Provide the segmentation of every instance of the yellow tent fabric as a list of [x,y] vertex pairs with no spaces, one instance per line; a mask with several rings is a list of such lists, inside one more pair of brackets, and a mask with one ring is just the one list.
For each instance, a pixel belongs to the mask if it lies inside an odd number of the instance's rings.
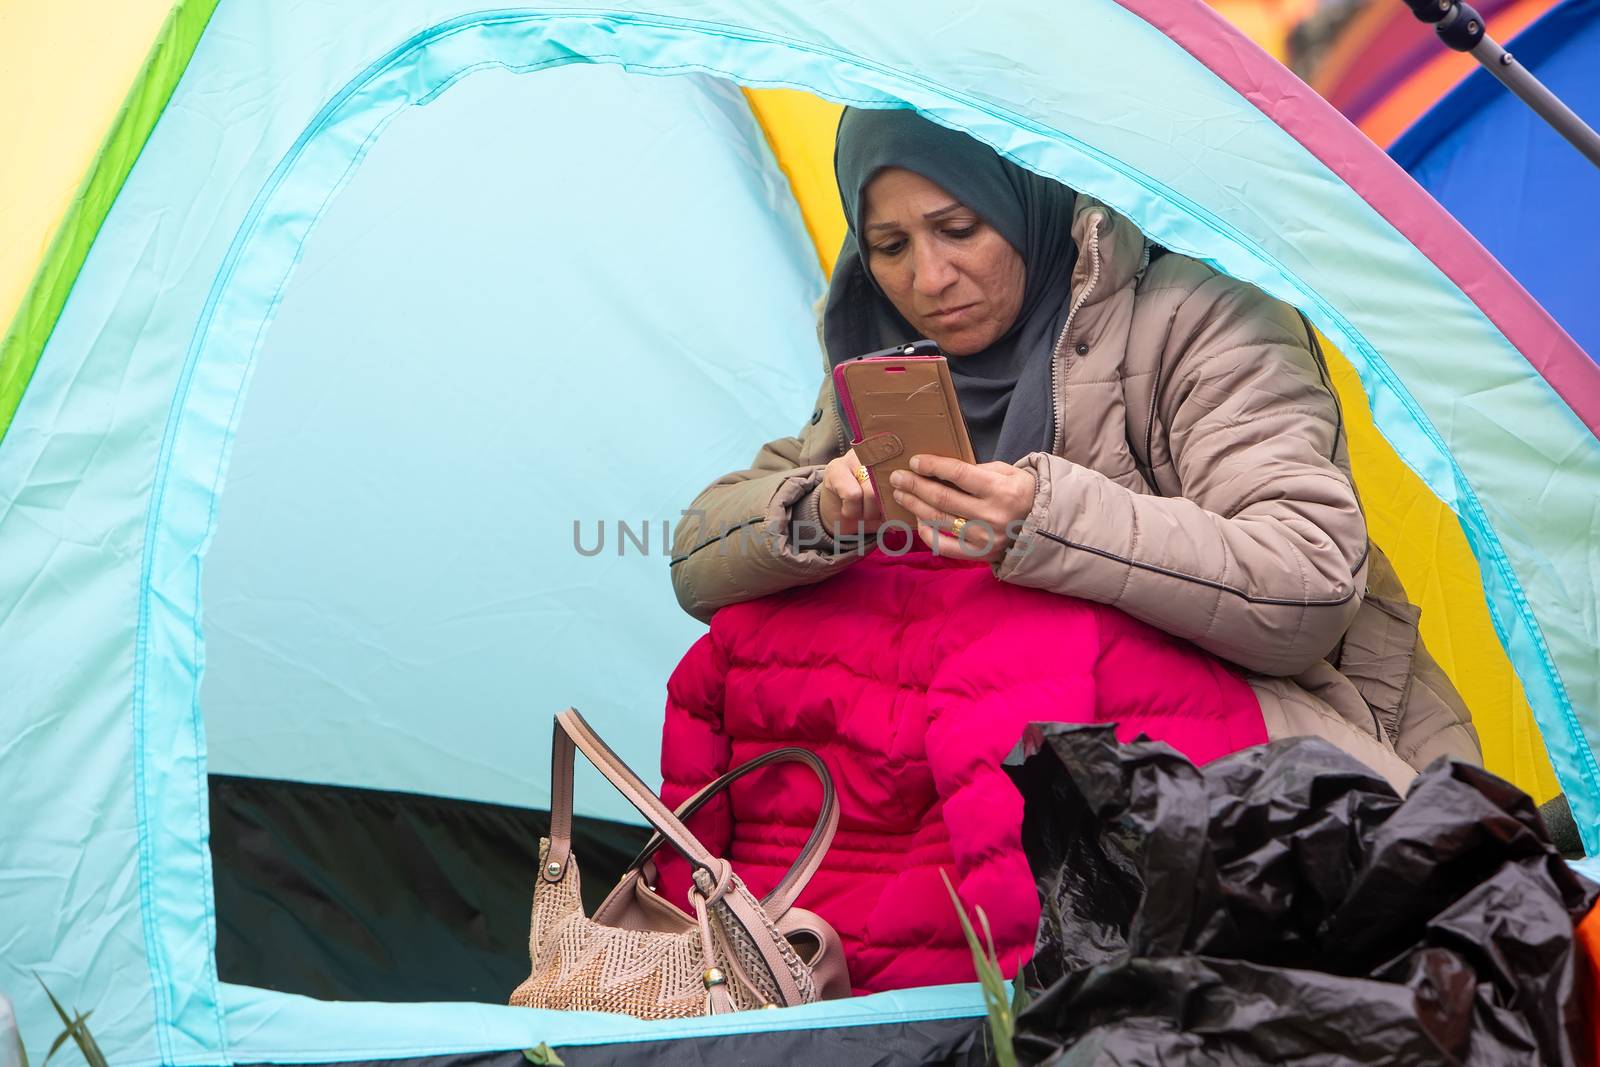
[[8,44],[0,53],[0,144],[5,146],[6,163],[0,169],[0,323],[11,323],[62,217],[95,156],[170,9],[172,0],[0,0],[0,40]]
[[847,230],[837,196],[833,174],[834,136],[843,107],[807,93],[793,90],[745,90],[745,94],[790,185],[816,249],[825,275],[830,275]]
[[1422,609],[1420,628],[1426,647],[1453,680],[1472,711],[1489,770],[1512,781],[1541,802],[1561,792],[1521,685],[1493,630],[1473,555],[1457,519],[1399,459],[1377,430],[1354,370],[1325,339],[1321,340],[1345,414],[1355,477],[1365,508],[1371,538],[1390,558],[1412,598]]

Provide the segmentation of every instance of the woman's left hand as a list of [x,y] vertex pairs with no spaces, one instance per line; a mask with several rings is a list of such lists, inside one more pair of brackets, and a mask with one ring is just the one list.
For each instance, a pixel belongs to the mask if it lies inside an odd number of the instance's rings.
[[937,554],[994,562],[1004,556],[1033,506],[1037,483],[1033,473],[1002,462],[972,464],[946,457],[919,454],[911,459],[911,471],[896,472],[891,478],[895,499],[918,518],[918,536]]

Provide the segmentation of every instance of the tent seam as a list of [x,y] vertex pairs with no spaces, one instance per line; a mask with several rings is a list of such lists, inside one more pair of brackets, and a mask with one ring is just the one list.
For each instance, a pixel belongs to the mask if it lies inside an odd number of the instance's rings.
[[[157,40],[59,230],[4,342],[0,342],[0,442],[4,438],[23,394],[98,234],[189,64],[219,0],[178,0],[161,27]],[[149,814],[144,675],[148,642],[144,595],[148,577],[150,526],[147,522],[144,572],[141,578],[131,714],[134,754],[134,799],[142,931],[152,980],[153,1034],[161,1060],[174,1060],[170,1039],[171,979],[154,911],[155,864],[152,854]],[[112,149],[125,139],[139,142],[115,178],[103,178]],[[22,334],[30,316],[49,317],[49,327],[36,337]],[[12,355],[19,380],[13,388],[6,383],[7,355]],[[160,100],[146,122],[139,107]],[[170,65],[162,67],[162,56],[175,47]],[[57,283],[49,294],[44,287],[52,276]],[[91,204],[97,191],[104,204]],[[220,1001],[216,1017],[221,1021]]]

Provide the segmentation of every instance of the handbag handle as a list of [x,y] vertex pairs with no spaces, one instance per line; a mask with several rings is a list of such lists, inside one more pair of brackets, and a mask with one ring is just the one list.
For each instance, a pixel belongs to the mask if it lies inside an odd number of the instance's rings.
[[576,709],[569,708],[555,715],[552,748],[552,785],[550,846],[540,876],[550,882],[560,882],[571,854],[572,814],[575,749],[581,750],[590,761],[674,848],[696,867],[706,870],[716,882],[720,879],[719,863],[623,761],[597,735]]
[[[773,922],[750,896],[722,895],[734,880],[732,868],[726,861],[713,857],[632,770],[598,736],[575,709],[569,708],[555,716],[552,749],[552,791],[550,843],[540,877],[553,884],[562,880],[571,857],[572,808],[575,750],[581,750],[594,765],[672,846],[709,879],[693,894],[703,959],[712,970],[716,952],[707,905],[721,899],[736,920],[749,933],[778,989],[783,1005],[800,1004],[804,998],[780,948],[756,933]],[[725,982],[708,983],[709,1002],[712,1014],[733,1010]]]
[[[829,771],[821,759],[810,751],[799,747],[786,747],[769,751],[725,773],[695,793],[677,808],[675,815],[680,822],[685,822],[703,806],[738,780],[754,771],[775,763],[790,762],[804,764],[815,772],[822,786],[822,800],[817,819],[806,843],[786,874],[761,902],[769,915],[776,918],[787,912],[821,864],[836,832],[839,818],[837,797]],[[642,868],[666,841],[658,831],[651,838],[625,871],[624,877]]]

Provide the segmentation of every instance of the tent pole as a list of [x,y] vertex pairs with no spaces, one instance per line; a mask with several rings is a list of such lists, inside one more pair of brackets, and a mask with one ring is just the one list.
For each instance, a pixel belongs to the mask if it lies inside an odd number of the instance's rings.
[[1470,50],[1472,55],[1500,81],[1599,168],[1600,166],[1600,136],[1508,52],[1491,38],[1486,36]]
[[1458,51],[1467,52],[1596,166],[1600,168],[1600,136],[1508,52],[1485,33],[1485,21],[1471,5],[1453,0],[1404,0],[1419,20],[1434,24],[1436,33],[1447,46]]

